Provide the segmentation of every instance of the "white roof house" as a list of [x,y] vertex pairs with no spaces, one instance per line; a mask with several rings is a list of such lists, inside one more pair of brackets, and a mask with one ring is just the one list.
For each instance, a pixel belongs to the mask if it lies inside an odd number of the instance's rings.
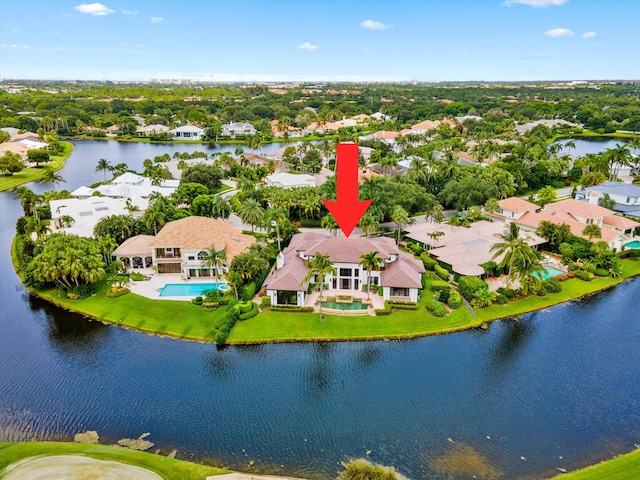
[[221,132],[223,136],[229,136],[233,137],[236,135],[256,135],[257,131],[254,126],[249,123],[243,122],[230,122],[230,123],[222,125],[222,130]]
[[173,134],[174,138],[179,139],[199,140],[204,134],[204,129],[196,126],[190,125],[186,125],[184,126],[178,127],[168,131]]
[[175,192],[179,185],[180,181],[174,179],[162,180],[159,185],[153,185],[150,178],[141,176],[131,172],[127,172],[122,175],[115,178],[109,183],[99,186],[94,189],[84,186],[82,186],[72,192],[71,195],[79,198],[92,196],[96,192],[105,197],[129,199],[135,202],[139,198],[146,199],[153,193],[159,193],[164,196],[169,196]]
[[158,124],[154,124],[146,126],[140,126],[136,127],[136,133],[140,136],[149,136],[154,134],[161,133],[169,132],[169,128],[167,126]]
[[313,176],[306,174],[275,173],[266,177],[268,187],[269,186],[275,186],[283,188],[312,187],[316,185],[316,180]]
[[[64,231],[68,234],[72,234],[84,237],[93,237],[93,230],[95,226],[102,218],[113,215],[125,215],[130,213],[127,207],[127,199],[93,196],[86,198],[73,198],[57,200],[51,200],[49,204],[52,218],[51,231],[56,232]],[[141,212],[134,212],[140,215],[148,206],[148,200],[140,198],[132,200],[133,205],[137,206]],[[62,217],[70,216],[73,220],[70,226],[66,227],[62,226]]]

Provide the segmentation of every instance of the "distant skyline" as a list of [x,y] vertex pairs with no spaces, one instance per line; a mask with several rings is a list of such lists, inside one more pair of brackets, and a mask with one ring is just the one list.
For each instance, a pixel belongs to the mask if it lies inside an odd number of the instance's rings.
[[640,79],[640,34],[637,23],[640,16],[640,0],[529,0],[319,1],[146,1],[112,1],[0,0],[0,77],[7,79],[91,80],[147,81],[152,79],[187,79],[198,81],[498,81]]

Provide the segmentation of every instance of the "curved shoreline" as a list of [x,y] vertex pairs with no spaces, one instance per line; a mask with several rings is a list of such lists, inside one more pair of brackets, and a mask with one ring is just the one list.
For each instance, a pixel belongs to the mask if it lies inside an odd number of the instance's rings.
[[[386,317],[347,317],[354,332],[350,335],[311,333],[316,325],[320,329],[329,330],[336,325],[344,325],[344,315],[326,315],[323,323],[318,320],[319,314],[262,312],[252,319],[237,322],[230,334],[226,344],[232,345],[334,341],[363,341],[400,340],[447,334],[477,328],[496,320],[515,317],[606,291],[630,279],[640,276],[640,261],[624,259],[623,274],[616,278],[609,277],[597,278],[590,282],[574,279],[563,282],[563,286],[579,287],[577,293],[562,296],[562,292],[541,297],[531,296],[503,305],[493,305],[487,308],[474,310],[475,318],[462,308],[451,312],[448,316],[439,318],[427,315],[422,304],[420,310],[410,311],[397,311]],[[194,322],[179,325],[180,328],[185,327],[182,334],[143,327],[148,318],[143,315],[144,308],[139,312],[128,310],[128,314],[118,320],[105,318],[89,308],[80,308],[73,303],[89,300],[64,300],[55,298],[54,290],[43,291],[22,285],[32,294],[54,305],[93,320],[150,334],[197,342],[214,343],[214,331],[210,330],[206,336],[198,334],[189,335],[189,331],[196,326],[206,325],[210,313],[190,303],[165,301],[161,305],[171,305],[193,315],[202,322],[198,325]],[[275,323],[287,334],[264,335],[265,329]],[[15,236],[11,246],[12,263],[17,273],[16,243]],[[155,301],[130,293],[125,296],[143,304]],[[305,329],[312,331],[295,336],[290,333]],[[115,306],[123,297],[107,299]],[[442,325],[446,320],[454,324]],[[387,327],[387,332],[379,329]]]

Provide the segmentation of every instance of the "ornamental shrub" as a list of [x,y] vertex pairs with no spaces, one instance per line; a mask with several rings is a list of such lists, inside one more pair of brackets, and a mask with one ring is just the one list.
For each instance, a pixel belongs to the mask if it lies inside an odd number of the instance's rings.
[[446,304],[451,293],[451,287],[448,282],[444,281],[434,281],[430,283],[430,288],[434,295],[435,298],[437,294],[436,299]]
[[594,278],[594,275],[584,270],[577,270],[573,273],[575,273],[575,277],[581,280],[589,282]]
[[[112,298],[118,297],[126,294],[130,292],[129,288],[114,286],[107,291],[106,294],[107,297]],[[67,298],[71,298],[70,294],[71,295],[74,295],[74,293],[70,293]]]
[[445,304],[439,301],[435,300],[431,300],[427,302],[427,308],[434,316],[438,317],[442,317],[446,315],[446,309]]
[[595,273],[596,276],[601,277],[608,277],[609,275],[609,270],[608,270],[604,268],[596,268]]
[[518,293],[518,291],[517,290],[501,287],[497,289],[497,293],[500,294],[504,295],[508,300],[512,300],[517,297]]
[[201,296],[197,296],[191,300],[192,304],[200,306],[203,302],[203,298]]
[[544,280],[543,283],[548,293],[558,293],[562,291],[562,286],[559,281],[555,278],[549,278],[551,279]]
[[488,292],[489,288],[488,284],[483,280],[477,277],[471,276],[461,276],[459,283],[459,289],[460,293],[467,301],[471,301],[475,299],[480,292]]
[[259,311],[257,303],[251,302],[250,307],[250,309],[246,312],[240,314],[238,319],[240,320],[244,320],[249,319],[255,317],[258,313]]
[[270,307],[271,305],[271,298],[268,296],[263,296],[261,299],[261,307]]
[[448,306],[453,309],[456,309],[460,307],[462,301],[460,295],[457,291],[453,290],[451,290],[448,298],[447,301]]
[[241,298],[245,301],[251,301],[255,295],[256,293],[256,284],[252,282],[245,285],[242,289]]
[[497,294],[495,298],[495,302],[498,304],[503,305],[507,303],[508,303],[509,300],[507,298],[504,294]]

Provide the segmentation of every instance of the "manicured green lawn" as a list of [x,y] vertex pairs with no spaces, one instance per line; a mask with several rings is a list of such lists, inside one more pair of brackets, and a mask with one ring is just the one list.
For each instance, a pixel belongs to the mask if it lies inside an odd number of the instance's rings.
[[169,458],[160,455],[132,450],[125,448],[102,445],[58,442],[24,442],[13,444],[0,444],[0,472],[9,465],[22,459],[38,456],[67,455],[81,455],[101,460],[115,461],[144,468],[154,472],[168,480],[189,480],[204,479],[208,476],[221,475],[230,472],[221,469]]
[[95,318],[120,325],[148,332],[194,340],[214,341],[215,333],[213,325],[215,319],[222,316],[226,311],[227,307],[210,310],[186,301],[154,300],[130,293],[116,298],[109,298],[105,296],[108,286],[102,282],[95,296],[80,300],[70,300],[59,296],[57,290],[44,290],[37,292],[43,297],[67,309]]
[[565,480],[628,480],[640,478],[640,449],[596,465],[580,470],[556,477]]
[[63,151],[60,155],[51,156],[51,161],[38,168],[28,168],[21,171],[10,176],[0,176],[0,191],[2,191],[30,182],[39,178],[44,174],[47,168],[53,169],[55,171],[59,170],[64,166],[64,162],[70,155],[73,149],[73,145],[68,142],[59,142],[63,147]]

